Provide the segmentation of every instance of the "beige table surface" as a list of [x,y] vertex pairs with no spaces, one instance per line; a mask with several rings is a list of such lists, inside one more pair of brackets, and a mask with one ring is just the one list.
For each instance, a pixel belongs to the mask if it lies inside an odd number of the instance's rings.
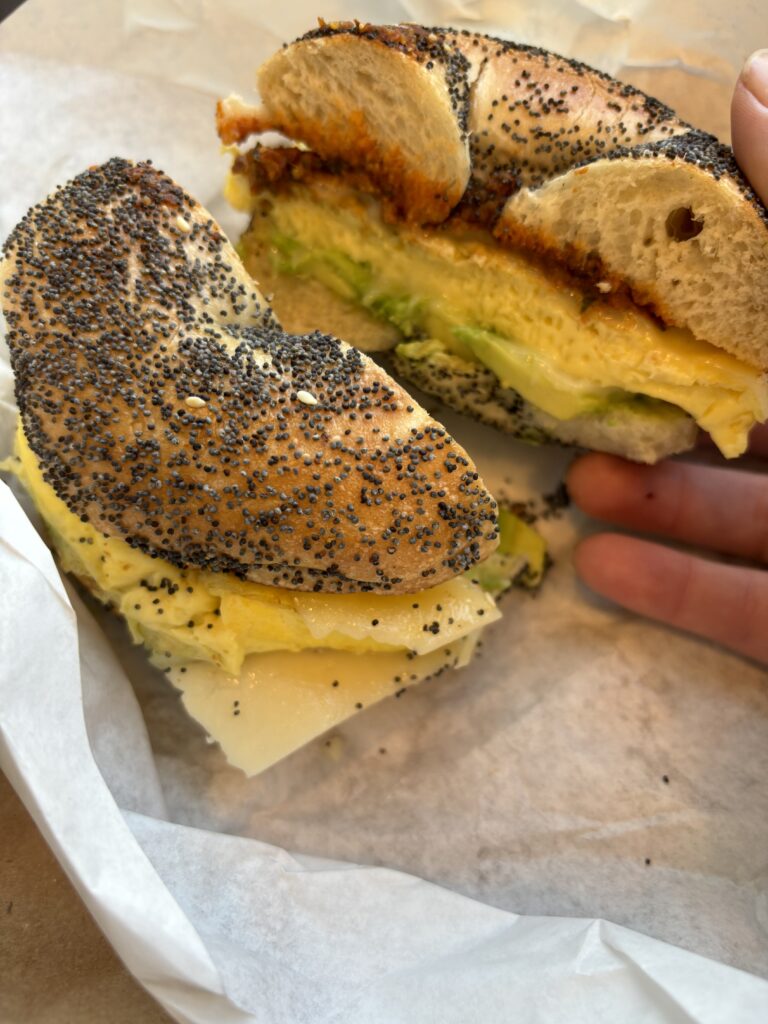
[[89,914],[4,775],[0,771],[0,1024],[168,1024],[172,1020],[127,973]]

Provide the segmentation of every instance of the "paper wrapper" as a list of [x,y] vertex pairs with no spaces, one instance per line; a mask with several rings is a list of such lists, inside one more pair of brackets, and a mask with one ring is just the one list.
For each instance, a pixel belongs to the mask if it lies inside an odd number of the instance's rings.
[[[578,587],[568,560],[575,538],[589,527],[573,513],[548,528],[556,565],[537,599],[513,592],[504,601],[505,621],[490,630],[481,656],[471,667],[386,701],[342,726],[331,750],[318,740],[252,781],[229,767],[115,620],[63,585],[48,551],[7,487],[0,492],[0,753],[2,764],[89,907],[131,971],[180,1022],[285,1022],[648,1021],[764,1022],[767,1018],[768,928],[768,691],[765,672],[718,649],[600,604]],[[281,42],[310,27],[316,14],[487,27],[585,59],[655,92],[707,127],[725,135],[730,86],[746,53],[767,39],[760,4],[612,2],[327,3],[321,12],[305,4],[148,0],[69,4],[31,0],[0,29],[2,176],[0,236],[56,184],[112,154],[153,159],[220,216],[224,166],[212,128],[213,98],[237,90],[249,97],[253,68]],[[447,415],[448,427],[472,450],[488,482],[502,497],[527,498],[551,491],[562,477],[569,453],[531,449]],[[0,454],[8,452],[13,422],[12,383],[6,360],[1,367]]]

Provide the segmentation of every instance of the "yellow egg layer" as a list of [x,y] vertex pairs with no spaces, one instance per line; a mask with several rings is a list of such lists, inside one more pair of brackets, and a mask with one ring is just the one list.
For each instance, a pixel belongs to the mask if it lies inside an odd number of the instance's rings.
[[484,232],[454,229],[421,229],[383,223],[374,200],[350,193],[342,197],[319,181],[271,196],[253,197],[244,178],[231,174],[225,193],[234,206],[254,212],[253,225],[244,239],[271,243],[277,265],[287,272],[314,277],[344,297],[354,300],[400,327],[406,337],[438,339],[449,351],[489,367],[504,385],[514,389],[534,405],[562,421],[639,395],[671,404],[693,417],[729,458],[744,452],[751,426],[768,418],[768,387],[761,371],[683,330],[664,327],[637,307],[616,308],[601,300],[587,301],[580,289],[564,287],[520,255],[499,246]]
[[22,479],[47,527],[64,570],[80,578],[101,601],[114,607],[125,619],[134,639],[147,645],[154,662],[163,668],[195,661],[211,662],[229,673],[238,673],[246,655],[269,652],[326,649],[356,653],[400,651],[422,655],[459,640],[501,617],[492,597],[466,575],[414,594],[400,595],[310,593],[265,586],[228,575],[190,568],[182,570],[161,558],[155,558],[133,548],[120,538],[106,536],[74,515],[46,481],[20,426],[17,432],[15,473]]

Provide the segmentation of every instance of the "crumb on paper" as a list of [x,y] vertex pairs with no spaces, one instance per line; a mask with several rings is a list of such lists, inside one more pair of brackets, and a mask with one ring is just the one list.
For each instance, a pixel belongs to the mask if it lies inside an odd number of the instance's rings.
[[344,741],[341,735],[336,734],[326,737],[323,741],[323,751],[332,761],[337,762],[341,759],[344,751]]

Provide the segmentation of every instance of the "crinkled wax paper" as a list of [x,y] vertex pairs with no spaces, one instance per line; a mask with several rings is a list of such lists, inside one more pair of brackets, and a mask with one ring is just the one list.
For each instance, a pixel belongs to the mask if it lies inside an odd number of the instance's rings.
[[[723,651],[607,607],[579,588],[568,562],[574,539],[590,527],[572,513],[545,525],[556,563],[538,598],[515,592],[504,598],[505,621],[491,630],[475,664],[372,708],[340,728],[331,748],[318,740],[252,781],[228,767],[139,649],[128,646],[122,625],[61,582],[49,553],[9,489],[0,489],[0,761],[98,921],[132,972],[181,1022],[285,1022],[650,1021],[763,1022],[768,1015],[768,896],[768,690],[765,672]],[[237,231],[219,196],[225,165],[212,127],[213,100],[233,90],[249,97],[254,69],[277,45],[311,26],[316,16],[429,21],[492,29],[586,59],[677,104],[682,114],[725,136],[730,86],[746,53],[768,39],[761,3],[515,2],[266,4],[252,0],[136,0],[68,3],[32,0],[0,28],[1,237],[29,206],[83,167],[116,154],[155,160]],[[529,449],[451,416],[444,417],[501,497],[535,499],[557,487],[570,457],[568,452]],[[14,415],[8,359],[0,367],[0,457],[8,452]]]

